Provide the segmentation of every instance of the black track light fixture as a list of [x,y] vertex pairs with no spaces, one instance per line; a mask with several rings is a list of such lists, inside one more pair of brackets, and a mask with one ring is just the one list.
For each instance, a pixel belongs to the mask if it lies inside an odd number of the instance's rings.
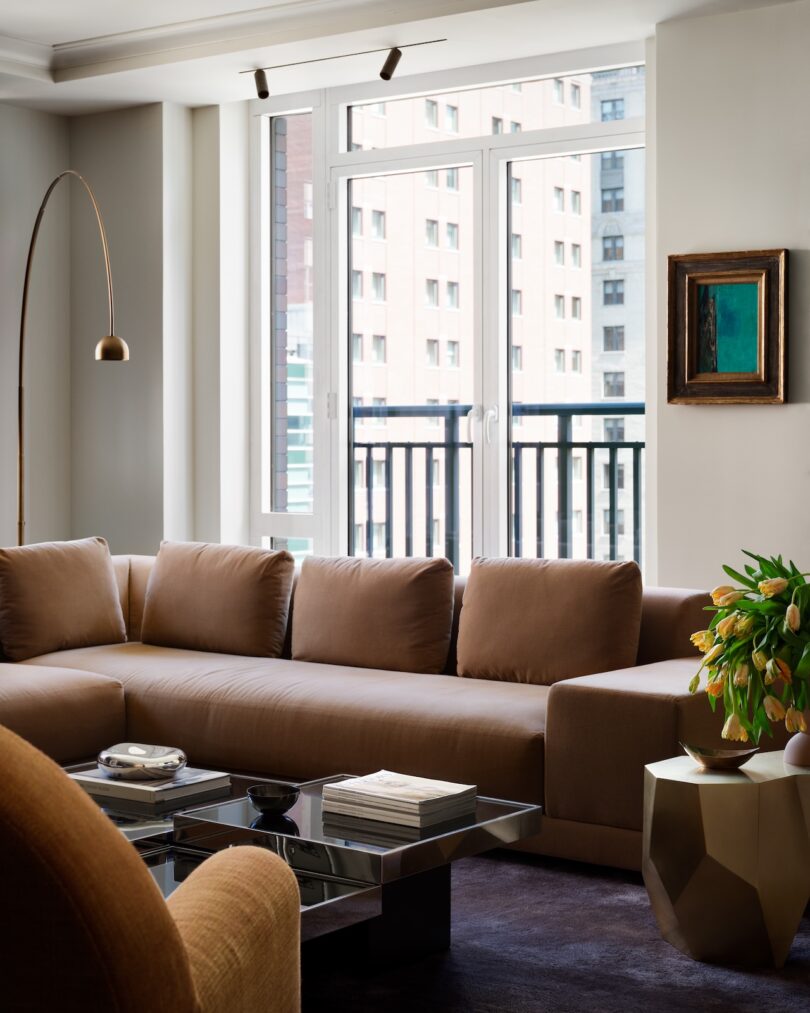
[[385,81],[390,81],[394,74],[402,55],[401,50],[395,46],[389,51],[380,73],[380,78]]
[[263,69],[257,69],[254,74],[254,77],[258,98],[263,100],[269,98],[269,89],[266,74]]

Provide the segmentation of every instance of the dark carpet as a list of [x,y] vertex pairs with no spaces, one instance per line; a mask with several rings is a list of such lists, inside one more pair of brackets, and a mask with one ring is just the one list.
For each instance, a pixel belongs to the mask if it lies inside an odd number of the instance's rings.
[[453,866],[453,944],[449,951],[397,969],[374,974],[353,974],[350,969],[321,970],[308,966],[304,979],[304,1013],[367,1011],[383,1013],[546,1013],[612,1013],[616,1011],[747,1013],[810,1011],[810,918],[804,917],[786,966],[780,971],[750,971],[696,963],[661,939],[640,875],[554,860],[495,853],[489,856],[460,861]]

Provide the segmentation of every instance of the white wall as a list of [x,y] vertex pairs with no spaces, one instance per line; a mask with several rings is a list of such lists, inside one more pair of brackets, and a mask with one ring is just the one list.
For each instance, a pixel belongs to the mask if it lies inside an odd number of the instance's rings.
[[[722,582],[721,562],[738,563],[741,549],[789,555],[801,566],[810,566],[810,456],[805,445],[810,424],[810,136],[808,127],[810,2],[660,25],[656,40],[656,159],[658,327],[651,334],[651,357],[657,356],[656,387],[650,394],[657,427],[658,583],[707,587]],[[666,255],[702,251],[720,251],[789,247],[790,404],[783,406],[667,406],[665,375],[666,311]]]
[[[30,292],[26,357],[28,504],[27,541],[66,538],[70,532],[70,315],[68,253],[70,180],[63,180],[51,198],[40,230]],[[68,166],[68,130],[64,118],[0,104],[0,320],[0,545],[16,545],[16,412],[19,318],[27,249],[38,207],[51,179]]]
[[130,345],[131,361],[125,364],[94,362],[94,344],[106,330],[105,281],[96,223],[83,192],[74,189],[71,208],[72,324],[72,535],[104,535],[115,552],[156,552],[163,531],[163,118],[160,104],[114,112],[73,118],[70,125],[71,166],[85,175],[96,192],[108,233],[116,300],[116,330]]

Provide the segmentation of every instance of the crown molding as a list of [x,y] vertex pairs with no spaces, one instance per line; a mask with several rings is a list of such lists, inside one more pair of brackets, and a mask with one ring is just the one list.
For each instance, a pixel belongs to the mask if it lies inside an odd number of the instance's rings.
[[53,80],[51,71],[52,59],[52,47],[10,37],[0,35],[0,73],[8,74],[14,76],[51,82]]
[[397,25],[513,5],[527,0],[410,0],[407,4],[376,0],[281,0],[271,6],[140,30],[59,44],[50,49],[53,80],[59,82],[236,53],[370,29],[391,28],[391,45],[403,41],[396,32]]

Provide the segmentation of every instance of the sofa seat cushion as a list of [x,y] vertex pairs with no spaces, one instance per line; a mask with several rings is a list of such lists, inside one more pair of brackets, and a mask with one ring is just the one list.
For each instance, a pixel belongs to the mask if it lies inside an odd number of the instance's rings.
[[130,740],[177,745],[186,750],[192,763],[306,779],[337,773],[362,774],[381,768],[479,785],[482,794],[533,802],[542,801],[545,712],[548,688],[274,659],[252,659],[129,643],[115,647],[69,651],[27,662],[90,668],[121,680],[127,697],[127,736]]
[[101,749],[125,739],[125,712],[123,686],[116,679],[71,666],[67,668],[32,666],[21,664],[0,664],[0,724],[4,725],[59,762],[66,763],[94,757]]

